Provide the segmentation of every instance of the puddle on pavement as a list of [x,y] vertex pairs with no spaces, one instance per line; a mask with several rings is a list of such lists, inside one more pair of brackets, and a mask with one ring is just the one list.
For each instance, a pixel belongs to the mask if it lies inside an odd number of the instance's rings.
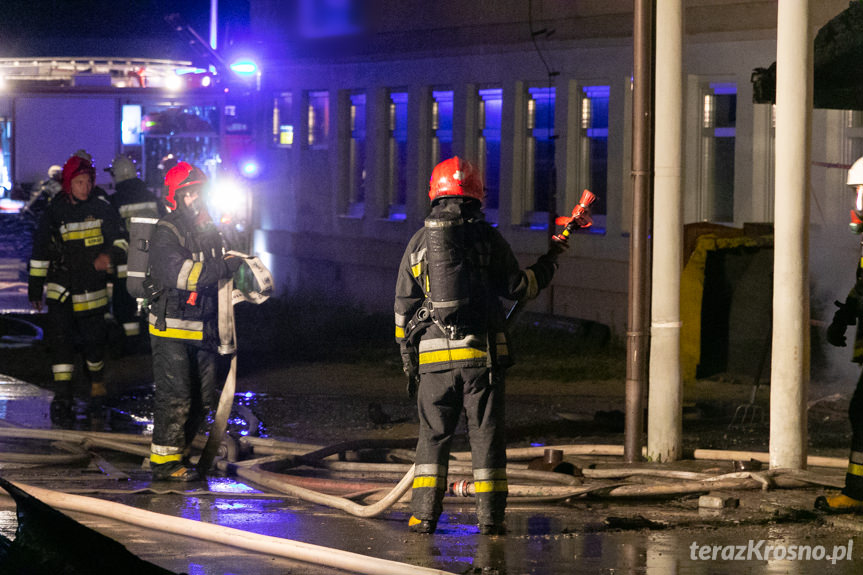
[[859,573],[858,561],[863,557],[863,542],[856,533],[804,524],[754,528],[730,528],[652,532],[617,532],[553,534],[555,519],[542,515],[508,520],[510,532],[506,537],[479,537],[474,529],[450,528],[445,522],[434,539],[411,537],[409,562],[461,573],[474,573],[486,575],[520,575],[524,573],[578,574],[712,575],[744,573],[754,575],[830,573],[834,574]]
[[29,427],[50,427],[49,410],[53,393],[23,381],[4,375],[0,374],[0,421],[5,421],[17,425]]

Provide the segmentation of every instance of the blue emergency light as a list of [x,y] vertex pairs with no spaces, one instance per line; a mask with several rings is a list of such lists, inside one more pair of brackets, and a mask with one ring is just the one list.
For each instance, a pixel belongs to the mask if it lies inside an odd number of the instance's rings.
[[258,72],[258,68],[254,61],[248,60],[238,60],[230,65],[231,70],[241,76],[253,76]]
[[254,178],[258,176],[260,171],[260,166],[256,161],[252,160],[246,160],[241,163],[241,171],[243,175],[248,178]]

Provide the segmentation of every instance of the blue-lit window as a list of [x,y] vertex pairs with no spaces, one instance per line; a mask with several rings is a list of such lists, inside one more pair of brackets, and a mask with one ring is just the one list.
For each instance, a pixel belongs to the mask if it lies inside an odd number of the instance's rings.
[[555,183],[555,147],[554,132],[555,110],[555,88],[543,88],[536,87],[528,89],[527,110],[526,116],[527,120],[525,166],[525,194],[526,222],[531,228],[548,229],[548,212],[554,208],[551,204],[553,187]]
[[272,118],[271,143],[278,147],[290,148],[293,144],[294,137],[292,95],[290,92],[283,92],[273,96]]
[[[609,86],[587,86],[582,88],[581,113],[581,140],[579,148],[580,158],[577,196],[580,197],[582,189],[588,189],[596,195],[596,200],[591,207],[592,215],[606,215],[607,195],[608,148],[608,134]],[[598,218],[596,223],[601,224]]]
[[499,88],[479,89],[478,112],[478,133],[477,151],[479,167],[482,174],[486,192],[485,205],[489,219],[496,222],[495,212],[499,207],[500,174],[501,135],[502,113],[502,101],[503,91]]
[[702,90],[702,100],[700,172],[700,189],[701,219],[720,222],[734,222],[734,163],[736,132],[736,110],[737,94],[736,83],[711,83]]
[[121,142],[123,146],[132,145],[141,145],[142,109],[141,105],[125,104],[122,106],[121,127]]
[[453,141],[453,91],[434,90],[432,94],[431,127],[432,140],[431,145],[431,165],[435,166],[441,161],[452,157],[453,153],[452,147]]
[[350,94],[349,134],[350,133],[348,168],[348,188],[349,192],[348,205],[348,215],[359,217],[363,216],[365,197],[366,169],[366,95],[362,93]]
[[0,190],[0,196],[4,193],[2,190],[9,191],[12,189],[11,175],[11,147],[12,140],[11,135],[12,121],[5,118],[0,117]]
[[308,93],[308,108],[307,112],[308,132],[308,144],[310,148],[317,149],[327,149],[330,125],[329,110],[329,91],[312,91]]
[[389,93],[389,107],[387,119],[388,125],[388,155],[387,190],[389,203],[387,218],[395,220],[405,220],[406,216],[407,181],[406,177],[408,128],[407,124],[408,110],[408,92],[394,91]]

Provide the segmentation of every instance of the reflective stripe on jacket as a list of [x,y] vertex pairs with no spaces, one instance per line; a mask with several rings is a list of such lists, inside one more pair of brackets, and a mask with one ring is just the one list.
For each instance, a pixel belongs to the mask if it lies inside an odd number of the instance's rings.
[[[218,306],[217,297],[218,281],[224,277],[227,269],[223,259],[227,248],[221,235],[212,223],[199,230],[184,218],[182,212],[174,211],[159,219],[150,241],[150,277],[163,290],[159,298],[152,303],[149,321],[149,332],[152,336],[172,339],[213,348],[218,345]],[[160,318],[155,310],[164,310],[164,318]],[[160,319],[165,319],[164,329],[160,329]]]
[[28,298],[32,301],[41,300],[44,290],[49,301],[64,302],[71,296],[74,314],[90,314],[103,313],[108,302],[105,271],[96,270],[93,264],[101,254],[109,254],[113,265],[125,264],[128,243],[122,234],[122,226],[119,215],[107,201],[94,195],[84,202],[73,202],[65,193],[54,198],[43,214],[33,238],[33,248],[30,260]]

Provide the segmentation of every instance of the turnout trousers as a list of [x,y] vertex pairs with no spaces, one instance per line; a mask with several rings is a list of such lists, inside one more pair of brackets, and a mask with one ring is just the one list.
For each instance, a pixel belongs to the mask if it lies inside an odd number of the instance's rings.
[[860,376],[849,406],[849,419],[852,431],[851,449],[848,468],[846,473],[845,486],[842,492],[849,497],[859,500],[863,500],[863,371]]
[[157,464],[169,463],[181,460],[211,409],[215,407],[214,402],[216,393],[217,365],[218,356],[216,352],[168,338],[150,336],[155,386],[154,409],[154,426],[151,448],[151,462]]
[[46,335],[52,363],[53,380],[57,387],[56,393],[60,396],[72,397],[72,382],[76,350],[79,348],[83,355],[87,369],[87,375],[90,382],[104,385],[104,363],[107,340],[107,326],[102,309],[88,314],[74,314],[71,298],[63,302],[48,300]]
[[476,493],[476,512],[479,525],[499,525],[503,523],[507,493],[504,383],[502,373],[491,380],[489,367],[464,367],[449,370],[422,374],[417,397],[419,421],[419,435],[416,453],[416,466],[411,499],[412,520],[437,521],[442,511],[442,502],[447,486],[448,461],[453,437],[462,412],[465,416],[472,457],[473,476]]

